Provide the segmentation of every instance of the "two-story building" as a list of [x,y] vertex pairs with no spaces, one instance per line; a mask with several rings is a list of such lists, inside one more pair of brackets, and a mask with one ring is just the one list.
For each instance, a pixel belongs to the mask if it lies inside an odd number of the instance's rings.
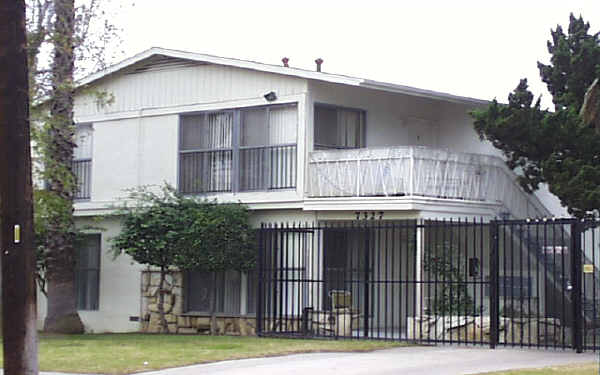
[[[359,78],[180,51],[153,48],[82,80],[80,85],[93,88],[76,95],[77,143],[75,169],[80,185],[75,206],[77,223],[91,223],[126,196],[126,190],[137,186],[171,184],[183,193],[249,205],[254,226],[264,222],[331,222],[356,220],[358,214],[375,214],[384,220],[427,219],[461,217],[488,219],[502,215],[517,218],[562,215],[557,199],[545,191],[534,196],[523,192],[497,150],[477,137],[468,111],[486,105],[486,101]],[[79,309],[87,331],[138,331],[149,307],[143,277],[144,267],[123,256],[113,259],[109,239],[119,231],[119,218],[107,217],[93,223],[106,229],[90,236],[88,243],[80,252],[77,273]],[[218,312],[228,316],[252,316],[256,309],[255,277],[231,272],[221,275],[218,285],[210,286],[207,278],[199,274],[189,275],[180,287],[184,302],[174,303],[175,315],[200,316],[207,312],[206,287],[219,289]],[[105,92],[114,98],[109,104],[101,105],[92,91]],[[41,300],[39,319],[43,321],[46,306]]]

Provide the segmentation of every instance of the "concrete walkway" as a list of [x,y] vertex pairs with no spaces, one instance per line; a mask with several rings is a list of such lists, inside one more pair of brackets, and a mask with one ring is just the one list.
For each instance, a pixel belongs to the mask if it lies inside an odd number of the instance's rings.
[[229,361],[142,373],[146,375],[270,375],[304,374],[313,375],[426,375],[452,375],[471,374],[512,369],[540,367],[598,361],[598,354],[590,353],[577,354],[572,351],[517,349],[501,349],[445,347],[411,347],[397,348],[366,353],[325,353],[303,354],[265,358]]

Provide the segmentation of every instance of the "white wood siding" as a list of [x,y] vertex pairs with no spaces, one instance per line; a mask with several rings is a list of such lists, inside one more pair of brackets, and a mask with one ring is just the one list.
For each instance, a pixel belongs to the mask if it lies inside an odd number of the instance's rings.
[[[467,113],[474,107],[401,94],[393,94],[385,92],[328,83],[310,82],[309,87],[313,103],[324,103],[366,110],[366,147],[401,146],[412,146],[417,145],[444,148],[460,152],[469,152],[499,155],[501,154],[489,144],[481,142],[473,129],[472,120]],[[313,122],[311,117],[309,131],[312,132]]]
[[163,181],[176,185],[178,151],[177,142],[178,116],[172,115],[102,122],[94,124],[94,145],[92,175],[92,201],[110,201],[127,195],[125,189],[129,189],[144,185],[162,185]]
[[216,65],[200,65],[198,66],[183,66],[157,70],[151,70],[135,73],[119,73],[97,84],[93,90],[109,93],[114,97],[114,103],[104,107],[97,106],[94,94],[89,93],[79,95],[75,101],[76,117],[81,120],[87,117],[160,108],[177,107],[206,103],[214,103],[261,98],[264,103],[263,95],[274,90],[279,98],[305,93],[307,89],[306,79]]

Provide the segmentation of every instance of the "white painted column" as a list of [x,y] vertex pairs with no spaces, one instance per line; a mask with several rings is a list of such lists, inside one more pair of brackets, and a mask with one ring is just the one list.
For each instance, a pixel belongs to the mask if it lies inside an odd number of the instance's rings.
[[[417,316],[421,315],[422,311],[421,301],[422,289],[422,272],[424,248],[424,228],[420,227],[417,227],[416,234],[416,244],[415,255],[416,259],[415,290],[416,301],[415,302],[415,315]],[[418,225],[422,221],[417,221]]]

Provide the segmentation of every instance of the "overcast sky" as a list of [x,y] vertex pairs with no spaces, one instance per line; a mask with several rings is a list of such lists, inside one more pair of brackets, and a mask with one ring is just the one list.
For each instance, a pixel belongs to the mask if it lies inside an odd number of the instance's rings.
[[536,61],[548,62],[546,42],[550,37],[550,30],[561,24],[566,30],[570,11],[590,22],[592,32],[600,31],[600,0],[577,1],[573,0],[432,1],[326,0],[271,1],[251,0],[240,1],[226,0],[137,0],[133,6],[121,11],[115,21],[122,29],[123,48],[129,56],[154,46],[232,57],[281,65],[281,57],[288,56],[292,66],[314,70],[314,60],[319,57],[324,58],[323,71],[378,80],[484,99],[498,98],[502,102],[522,77],[529,78],[534,93],[544,93],[546,107],[551,104],[549,96],[539,78]]

